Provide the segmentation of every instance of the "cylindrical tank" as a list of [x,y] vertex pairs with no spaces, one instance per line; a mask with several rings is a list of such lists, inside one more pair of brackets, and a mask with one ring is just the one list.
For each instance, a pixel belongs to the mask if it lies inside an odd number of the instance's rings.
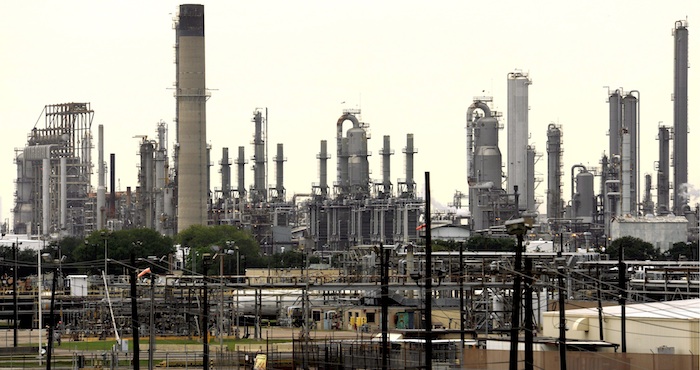
[[369,184],[369,167],[367,158],[368,154],[367,149],[367,138],[366,131],[357,124],[354,124],[354,126],[348,130],[346,134],[348,141],[348,166],[349,184],[351,188],[357,191],[367,191]]
[[96,229],[100,230],[104,228],[106,192],[105,185],[105,176],[104,153],[104,127],[101,123],[98,127],[98,186],[96,196],[97,207],[96,212]]
[[[629,157],[630,161],[629,174],[630,197],[631,205],[630,213],[635,215],[637,206],[640,202],[639,197],[640,191],[638,163],[638,150],[639,146],[638,137],[638,98],[631,94],[627,94],[622,100],[623,108],[623,127],[629,132]],[[623,182],[628,180],[623,179]]]
[[241,199],[245,199],[246,190],[245,187],[245,173],[244,169],[246,161],[245,158],[245,150],[243,146],[238,146],[238,157],[236,161],[237,167],[237,191]]
[[609,149],[610,157],[617,155],[620,155],[620,149],[621,145],[619,133],[620,133],[622,116],[621,105],[621,96],[619,90],[615,90],[608,98],[609,106]]
[[176,30],[177,34],[177,82],[176,94],[177,102],[177,138],[179,146],[177,176],[178,174],[178,231],[186,229],[192,225],[206,225],[207,217],[208,183],[207,172],[209,168],[207,161],[206,128],[206,100],[204,17],[204,5],[184,4],[180,5],[179,18]]
[[49,188],[51,168],[50,167],[50,159],[45,157],[42,161],[42,218],[41,235],[48,235],[50,231],[49,227],[50,225],[50,192]]
[[390,167],[391,169],[390,161],[390,157],[392,153],[390,145],[390,136],[386,134],[383,138],[383,148],[381,153],[382,157],[382,183],[385,191],[389,191],[391,186]]
[[492,182],[498,188],[500,188],[501,180],[501,162],[502,158],[500,150],[498,146],[498,122],[496,118],[492,117],[481,117],[475,124],[475,128],[474,132],[476,152],[474,162],[476,179],[478,183]]
[[327,150],[327,140],[321,140],[320,145],[320,152],[318,157],[319,161],[319,183],[320,191],[323,196],[327,195],[328,189],[327,167],[327,163],[329,158]]
[[657,215],[665,215],[670,212],[669,201],[670,194],[669,185],[670,178],[669,157],[669,147],[670,135],[669,128],[665,126],[661,126],[658,131],[659,149],[659,154],[657,180],[657,207],[656,211]]
[[405,179],[408,193],[412,194],[415,192],[414,185],[414,154],[417,152],[414,146],[414,136],[410,132],[407,136],[407,142],[406,146],[404,150],[405,156],[405,162],[406,166],[405,171]]
[[221,171],[221,178],[222,184],[221,188],[222,192],[222,198],[226,199],[230,199],[231,181],[231,173],[229,157],[228,147],[222,148]]
[[[521,72],[513,72],[508,74],[507,111],[507,155],[508,159],[507,166],[507,190],[513,189],[516,185],[523,195],[519,197],[518,206],[520,210],[529,210],[534,208],[534,189],[530,189],[530,179],[534,179],[534,173],[529,173],[530,167],[527,162],[527,156],[529,131],[528,114],[529,109],[528,88],[532,82],[527,75]],[[532,201],[529,200],[532,193]]]
[[263,138],[263,129],[262,125],[263,121],[261,111],[256,111],[253,120],[255,125],[254,148],[254,188],[257,199],[253,199],[253,202],[265,201],[266,188],[265,169],[266,162],[265,153],[265,144]]
[[580,218],[585,223],[590,223],[593,219],[595,207],[594,182],[594,175],[588,171],[581,171],[576,176],[576,190],[574,206],[574,214],[575,218]]
[[276,165],[276,188],[278,197],[284,197],[284,173],[283,162],[284,164],[283,144],[278,142],[277,147],[277,154],[275,159]]
[[561,200],[562,199],[561,188],[561,129],[554,124],[549,124],[547,134],[547,153],[548,157],[547,176],[547,216],[549,219],[562,217]]
[[67,160],[65,157],[61,157],[59,161],[60,161],[60,213],[59,211],[60,219],[60,230],[66,230],[67,224],[67,214],[68,210],[67,201],[68,194],[67,193],[68,186],[67,169]]

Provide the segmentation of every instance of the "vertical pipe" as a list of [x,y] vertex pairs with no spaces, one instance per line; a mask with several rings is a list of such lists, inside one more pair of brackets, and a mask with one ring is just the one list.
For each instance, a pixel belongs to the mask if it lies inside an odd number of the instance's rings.
[[246,190],[245,189],[245,177],[244,168],[246,163],[245,156],[245,150],[243,146],[238,146],[238,157],[235,163],[237,164],[237,191],[241,200],[245,199]]
[[[514,274],[513,301],[510,336],[509,370],[517,370],[518,358],[519,335],[520,329],[521,287],[521,281],[522,277],[520,272],[522,269],[522,261],[523,233],[520,232],[516,233],[517,241],[514,269]],[[514,192],[517,205],[518,195],[518,187],[514,185]]]
[[414,170],[414,154],[418,152],[414,149],[414,139],[413,134],[407,134],[407,141],[405,149],[404,149],[406,164],[405,172],[407,191],[410,195],[415,193]]
[[133,346],[133,354],[132,363],[134,370],[139,370],[139,351],[140,353],[139,344],[139,327],[137,301],[137,288],[136,281],[137,275],[134,267],[135,265],[135,252],[132,250],[130,254],[130,266],[133,266],[129,269],[130,281],[131,311],[131,323]]
[[275,158],[276,166],[276,187],[277,195],[280,201],[284,201],[284,196],[285,192],[284,185],[284,171],[283,164],[285,160],[283,152],[283,144],[278,142],[277,147],[277,154]]
[[[110,157],[110,200],[109,209],[108,213],[107,218],[111,218],[115,217],[116,211],[116,169],[115,154],[111,152]],[[127,202],[127,207],[129,204]]]
[[253,202],[261,202],[265,200],[266,187],[265,180],[265,166],[266,162],[265,153],[265,143],[263,139],[262,116],[261,111],[255,111],[253,120],[255,125],[254,148],[254,186],[255,192]]
[[390,147],[390,136],[386,135],[383,138],[383,148],[380,153],[382,156],[382,184],[384,193],[390,195],[391,193],[390,162],[390,157],[393,153]]
[[327,150],[327,140],[322,140],[320,144],[320,152],[318,157],[319,161],[319,184],[321,195],[325,197],[328,192],[327,164],[329,157]]
[[18,268],[17,262],[18,256],[18,241],[12,244],[13,252],[13,287],[12,285],[13,293],[13,347],[18,347],[18,299],[17,290]]
[[47,235],[50,231],[50,200],[49,183],[51,170],[50,169],[50,159],[45,157],[42,161],[42,214],[43,218],[42,223],[42,235]]
[[460,365],[462,365],[464,360],[465,336],[465,323],[466,319],[465,310],[464,283],[464,243],[459,241],[459,288],[460,310],[460,341],[461,339],[460,348]]
[[533,307],[532,296],[533,292],[532,285],[533,281],[532,274],[532,258],[525,257],[524,265],[525,281],[525,314],[524,320],[525,330],[525,370],[533,370],[534,365],[533,346],[534,335],[533,331],[534,327],[533,322]]
[[621,308],[621,352],[625,354],[627,349],[626,342],[626,319],[625,315],[626,291],[626,265],[624,262],[624,246],[620,245],[618,260],[618,279],[619,295],[618,297]]
[[203,296],[202,319],[203,351],[203,370],[209,370],[209,348],[208,327],[209,317],[208,294],[207,274],[209,265],[209,255],[205,253],[202,257],[203,281]]
[[668,214],[670,208],[669,203],[669,145],[670,135],[669,128],[665,126],[661,126],[658,131],[659,149],[659,154],[657,180],[657,204],[656,213],[661,216]]
[[67,223],[67,214],[68,210],[67,201],[67,186],[68,188],[67,179],[67,160],[65,157],[61,157],[60,160],[60,218],[60,229],[62,234],[66,231]]
[[425,216],[426,250],[425,254],[426,258],[426,273],[425,290],[426,288],[425,303],[426,327],[426,350],[425,352],[426,370],[432,370],[432,251],[431,228],[431,208],[430,179],[430,172],[425,172]]
[[54,313],[55,295],[56,285],[58,273],[58,269],[54,265],[52,280],[52,285],[50,303],[50,310],[48,331],[47,346],[46,370],[51,370],[51,365],[53,348],[54,328],[55,325],[54,320]]
[[151,273],[150,276],[150,306],[151,304],[149,315],[149,345],[148,358],[149,370],[153,370],[154,366],[154,362],[155,340],[155,331],[154,308],[154,300],[155,278],[155,274]]
[[221,179],[222,183],[221,187],[222,193],[222,198],[226,200],[230,199],[231,178],[229,156],[228,147],[222,148],[221,171]]
[[557,253],[557,271],[558,289],[559,321],[559,346],[560,366],[560,370],[567,370],[566,353],[566,332],[565,299],[566,294],[565,293],[564,276],[565,272],[565,261],[562,255],[563,249],[563,232],[560,230],[560,247]]
[[388,359],[390,356],[388,340],[388,273],[389,273],[388,269],[389,261],[388,250],[385,250],[383,243],[379,243],[381,278],[381,311],[382,319],[381,323],[382,337],[382,350],[381,354],[382,362],[382,370],[388,369]]
[[100,230],[104,228],[105,210],[105,178],[104,155],[104,127],[101,123],[98,127],[98,175],[97,202],[97,220],[96,229]]

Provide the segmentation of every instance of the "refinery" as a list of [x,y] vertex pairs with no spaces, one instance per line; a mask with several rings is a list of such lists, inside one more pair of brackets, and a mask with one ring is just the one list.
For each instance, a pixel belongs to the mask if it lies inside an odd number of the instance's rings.
[[[7,293],[0,306],[0,320],[8,328],[34,329],[61,316],[56,330],[77,341],[91,337],[137,338],[155,330],[163,336],[263,339],[266,326],[298,328],[292,368],[331,368],[320,364],[319,353],[332,354],[335,347],[367,352],[371,365],[356,363],[357,359],[330,356],[345,368],[387,368],[381,357],[404,363],[390,368],[457,368],[471,359],[464,348],[506,351],[534,334],[536,351],[557,353],[559,347],[616,354],[618,351],[649,354],[633,338],[641,337],[612,323],[624,315],[624,306],[659,302],[697,302],[685,311],[699,308],[698,204],[692,204],[688,189],[688,24],[686,20],[676,21],[671,39],[673,54],[673,124],[656,126],[655,175],[642,172],[641,107],[659,102],[645,101],[634,87],[607,88],[601,97],[609,114],[599,163],[564,165],[565,140],[573,146],[579,138],[566,138],[566,123],[551,122],[544,133],[529,129],[530,87],[534,83],[529,71],[503,71],[506,96],[477,95],[464,103],[464,146],[450,149],[452,156],[466,156],[466,169],[454,169],[454,191],[449,207],[436,207],[430,196],[430,171],[415,173],[415,158],[422,155],[414,144],[414,132],[372,137],[369,123],[363,122],[361,108],[339,109],[336,116],[325,117],[328,139],[306,145],[319,148],[315,157],[292,164],[285,157],[285,143],[269,143],[274,108],[252,107],[248,124],[235,129],[235,135],[253,138],[247,146],[213,147],[207,130],[207,103],[213,92],[208,87],[205,52],[205,6],[181,4],[174,19],[176,72],[172,91],[176,115],[173,125],[161,120],[148,129],[155,137],[134,132],[138,156],[136,183],[122,185],[117,163],[127,162],[104,149],[110,140],[110,130],[121,130],[98,122],[99,107],[88,102],[46,102],[34,127],[27,123],[27,142],[16,144],[12,218],[3,224],[1,246],[41,251],[67,237],[86,241],[91,237],[105,241],[103,258],[94,258],[84,274],[65,275],[56,283],[58,269],[8,278],[10,261],[18,261],[4,253],[2,290]],[[200,226],[235,228],[244,231],[259,248],[259,258],[297,252],[304,256],[298,269],[246,265],[233,241],[224,246],[211,246],[211,256],[194,254],[194,246],[177,244],[173,253],[150,261],[159,271],[157,278],[139,275],[133,261],[112,259],[107,241],[111,232],[148,229],[177,241],[178,235]],[[633,237],[649,243],[660,257],[686,244],[691,255],[656,261],[619,258],[611,261],[606,251],[616,240]],[[567,308],[596,308],[602,319],[585,317],[564,323],[574,344],[561,340],[557,313],[565,299]],[[309,179],[307,190],[288,192],[285,182],[296,166],[316,166],[317,178]],[[676,355],[697,354],[697,325],[692,340],[659,341],[655,349],[672,345]],[[354,332],[356,342],[338,341],[337,343],[311,341],[311,331]],[[468,248],[477,240],[499,240],[512,248]],[[393,340],[391,356],[378,356],[388,331],[401,337]],[[603,307],[622,307],[622,315],[610,314],[603,336]],[[214,358],[221,368],[229,366],[222,344]],[[546,146],[536,147],[532,136],[546,137]],[[536,172],[538,160],[546,163],[546,174]],[[392,166],[392,157],[402,157],[403,167]],[[380,132],[382,123],[373,123],[372,129]],[[44,290],[52,291],[50,306]],[[61,313],[53,313],[55,298]],[[687,318],[698,324],[697,313]],[[99,268],[105,275],[88,273]]]

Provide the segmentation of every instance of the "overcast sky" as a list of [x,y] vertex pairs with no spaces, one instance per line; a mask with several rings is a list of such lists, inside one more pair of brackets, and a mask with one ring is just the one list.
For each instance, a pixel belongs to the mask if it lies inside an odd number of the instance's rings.
[[[344,108],[362,108],[361,119],[370,124],[371,177],[380,181],[382,136],[389,135],[396,154],[392,157],[392,182],[405,177],[403,153],[408,132],[415,135],[415,176],[422,193],[424,172],[430,170],[432,195],[440,204],[449,204],[456,189],[467,193],[465,112],[475,96],[492,95],[496,110],[506,112],[506,75],[516,69],[530,73],[530,141],[542,155],[536,167],[541,182],[536,193],[544,202],[546,187],[546,128],[552,122],[562,125],[564,136],[564,194],[570,194],[570,167],[576,163],[598,168],[601,155],[607,150],[608,107],[606,87],[641,91],[641,175],[652,172],[658,157],[657,128],[660,122],[672,126],[673,28],[675,21],[688,18],[690,39],[689,126],[689,183],[700,189],[696,125],[699,82],[695,65],[700,58],[700,1],[665,1],[329,1],[319,1],[205,1],[206,80],[212,96],[207,105],[207,140],[212,146],[212,163],[219,164],[222,147],[229,147],[231,158],[237,155],[237,146],[245,146],[247,158],[252,157],[253,111],[258,107],[268,107],[270,158],[275,155],[277,143],[284,143],[285,183],[288,199],[295,193],[307,193],[317,180],[320,140],[328,140],[330,182],[335,180],[335,125]],[[179,2],[172,1],[12,1],[3,4],[0,44],[2,52],[0,115],[3,133],[0,137],[0,193],[3,220],[11,218],[15,177],[14,148],[22,148],[33,125],[43,126],[42,110],[45,105],[70,102],[90,102],[95,113],[92,132],[97,139],[97,124],[105,125],[105,159],[115,152],[119,190],[137,186],[138,134],[155,139],[156,124],[162,119],[169,124],[171,140],[175,138],[173,84],[175,80],[173,21]],[[506,130],[499,133],[504,165],[506,161]],[[212,185],[220,189],[219,167],[212,168]],[[252,165],[246,166],[246,186],[253,182]],[[269,163],[270,186],[274,186],[274,163]]]

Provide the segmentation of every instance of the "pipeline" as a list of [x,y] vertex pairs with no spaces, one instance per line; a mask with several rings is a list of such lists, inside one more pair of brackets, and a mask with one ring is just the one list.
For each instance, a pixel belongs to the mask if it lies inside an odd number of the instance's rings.
[[466,113],[467,127],[467,162],[468,180],[468,184],[472,185],[475,181],[476,176],[474,172],[474,148],[473,131],[474,125],[473,116],[475,109],[480,109],[483,113],[485,117],[491,117],[491,113],[490,109],[486,103],[476,99],[468,108]]

